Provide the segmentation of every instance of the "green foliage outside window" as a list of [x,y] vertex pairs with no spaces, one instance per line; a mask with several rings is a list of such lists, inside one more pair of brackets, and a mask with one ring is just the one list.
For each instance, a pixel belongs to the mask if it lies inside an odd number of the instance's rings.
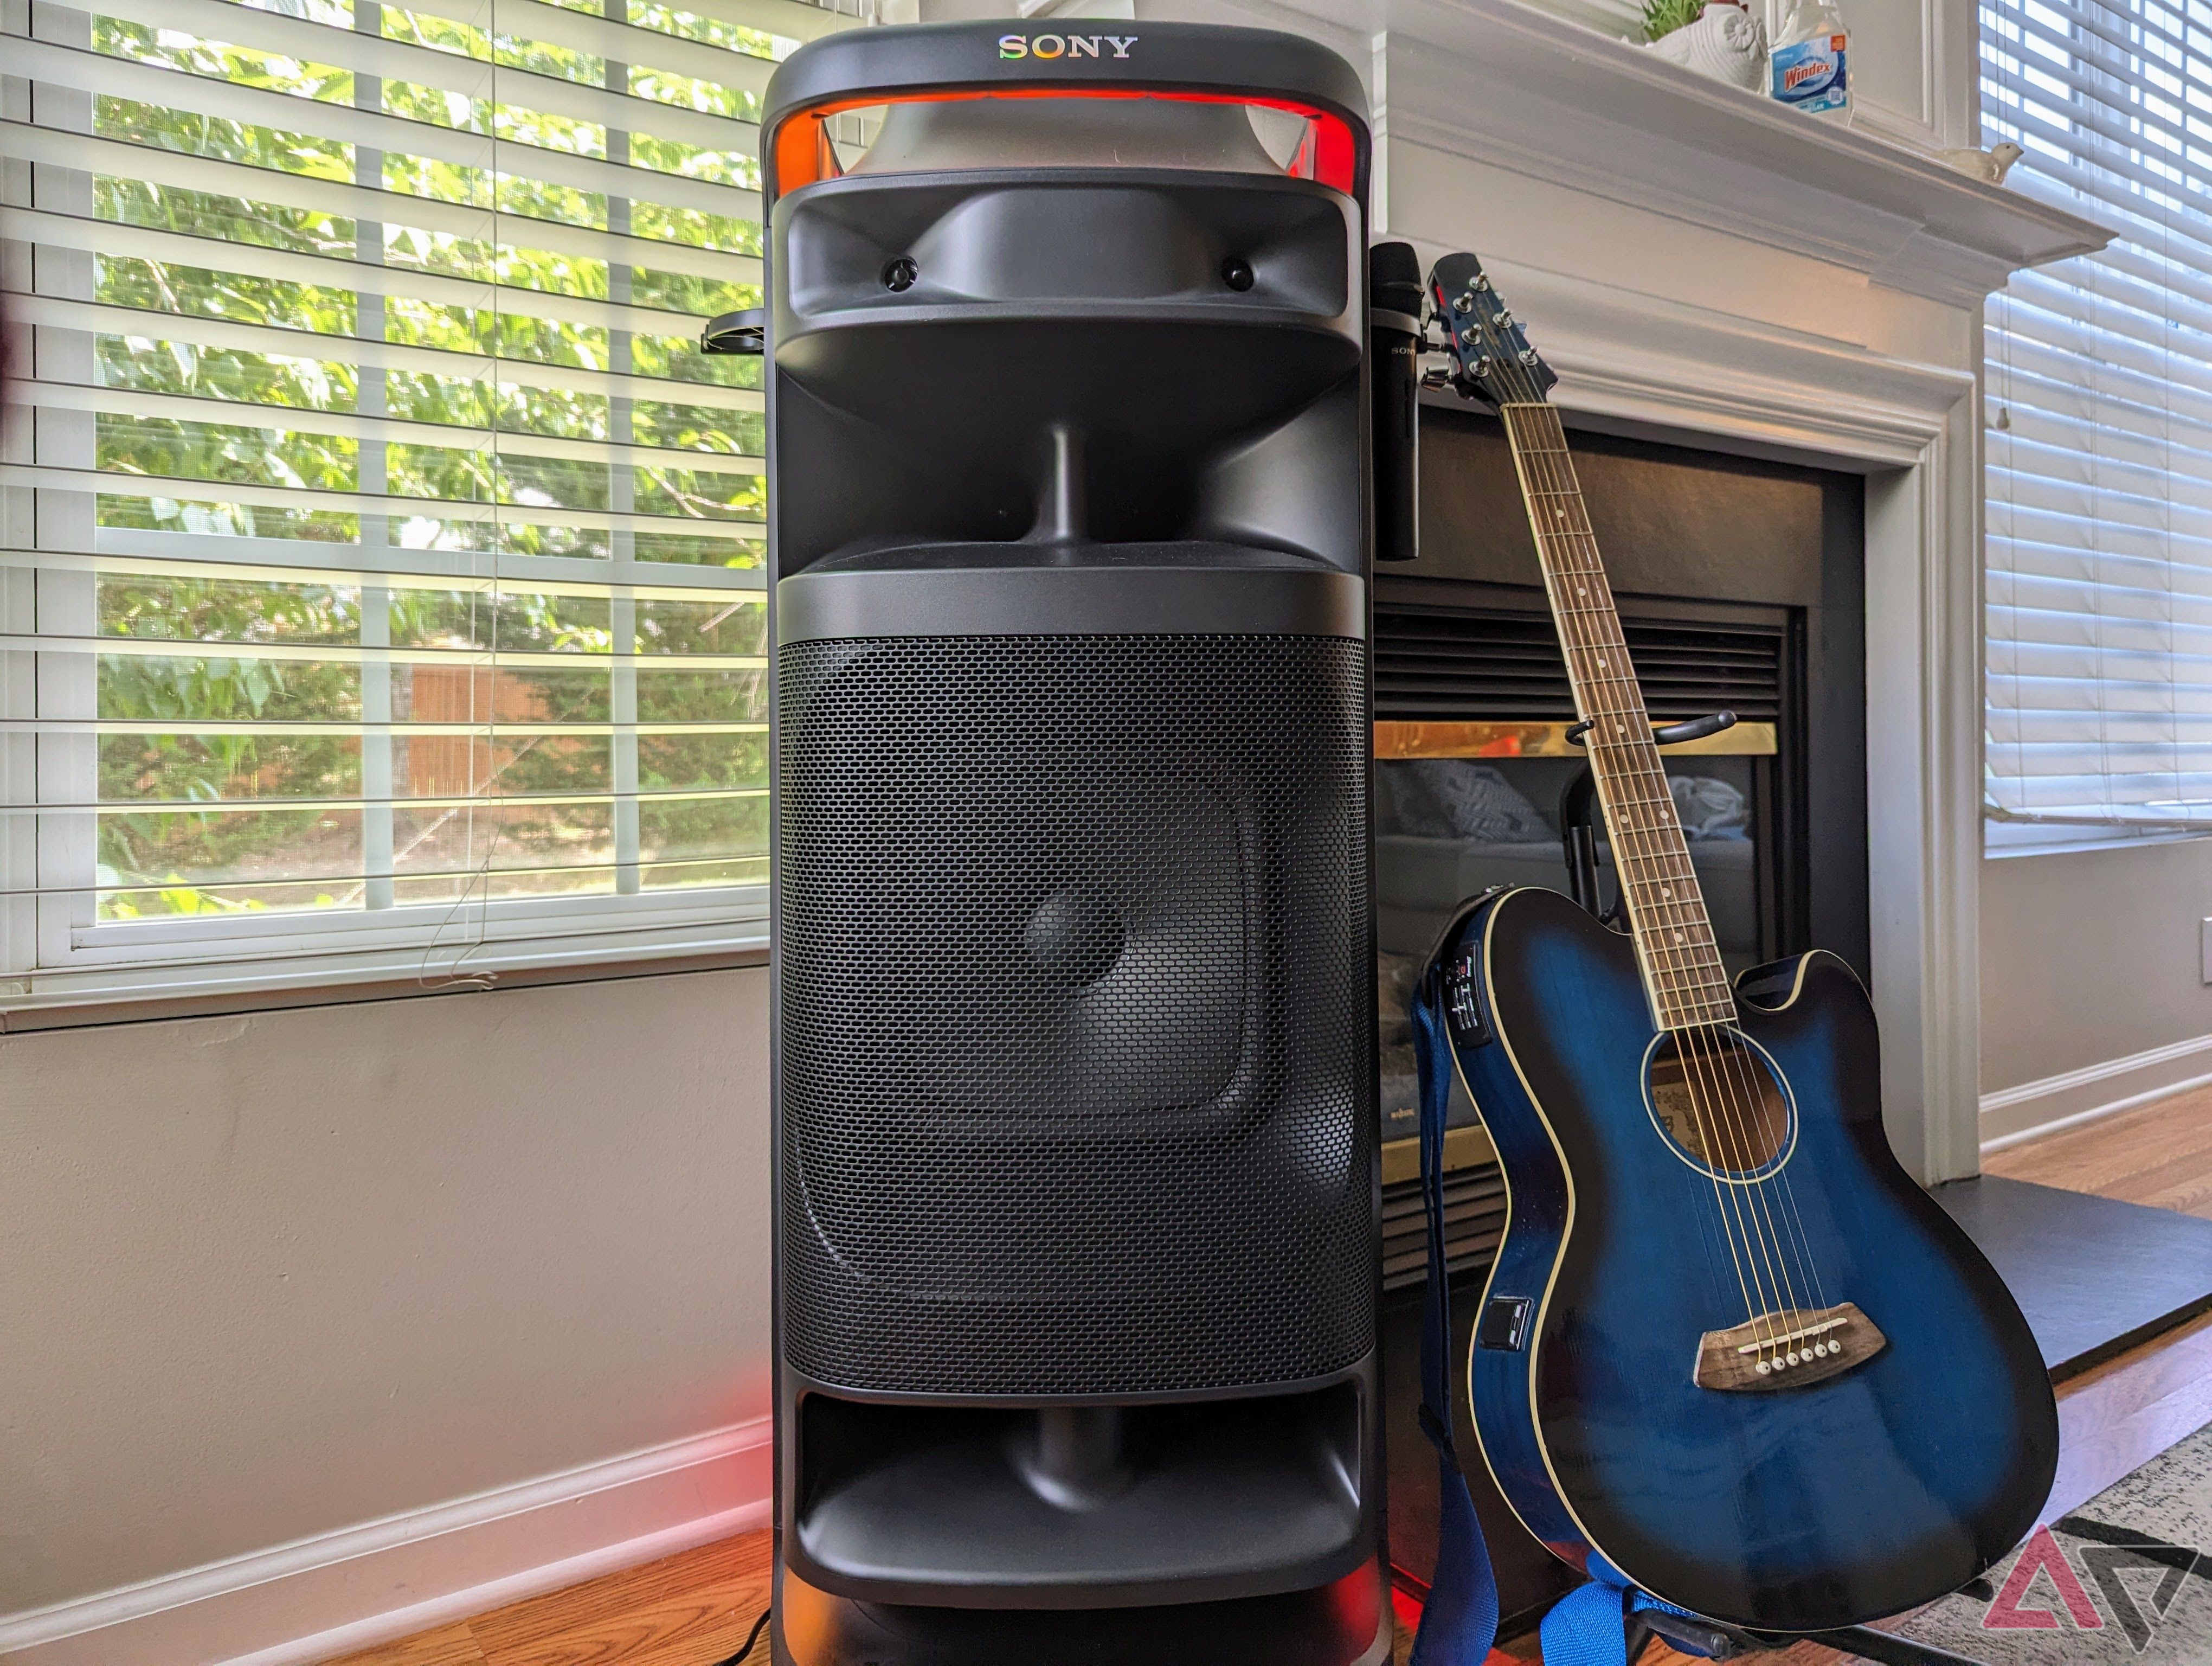
[[[293,543],[300,561],[265,581],[223,569],[100,570],[94,607],[101,635],[179,644],[178,653],[100,653],[97,714],[179,728],[98,740],[102,917],[363,906],[372,803],[363,716],[380,704],[396,721],[478,725],[474,733],[400,733],[388,742],[394,902],[613,890],[620,749],[635,749],[636,876],[647,888],[763,878],[765,798],[651,796],[765,787],[765,738],[756,733],[547,735],[531,726],[611,722],[626,698],[641,724],[763,723],[765,672],[753,668],[657,669],[646,659],[626,696],[609,655],[764,654],[758,592],[624,601],[519,577],[464,585],[372,580],[378,547],[665,563],[675,584],[697,568],[757,566],[763,487],[756,465],[716,464],[762,453],[761,416],[664,387],[624,400],[483,372],[486,362],[629,373],[707,388],[757,386],[757,364],[698,355],[696,319],[759,301],[735,258],[730,279],[628,262],[625,304],[667,315],[666,325],[625,331],[539,316],[532,295],[606,301],[616,286],[608,260],[532,246],[532,226],[607,228],[609,197],[530,178],[533,150],[621,162],[642,171],[753,187],[753,157],[629,133],[625,156],[606,158],[607,130],[526,107],[537,76],[603,87],[607,66],[592,56],[386,6],[385,37],[500,67],[499,102],[386,79],[374,107],[426,126],[497,138],[501,172],[390,151],[365,181],[350,144],[106,95],[95,100],[94,130],[106,138],[270,171],[272,202],[98,174],[92,211],[114,224],[196,240],[191,259],[99,254],[94,299],[149,316],[96,340],[101,385],[198,403],[96,417],[97,465],[114,480],[97,502],[102,526]],[[99,17],[98,51],[322,104],[353,105],[357,84],[348,70]],[[757,222],[638,200],[626,210],[631,239],[757,257]],[[635,67],[618,92],[746,121],[758,114],[752,94]],[[297,352],[282,354],[164,339],[163,314],[296,331]],[[772,44],[758,33],[665,7],[632,4],[633,24],[763,56]],[[383,221],[298,204],[301,179],[379,189]],[[404,294],[410,271],[492,286],[484,306],[454,306]],[[365,320],[386,344],[453,356],[453,372],[377,366],[358,338]],[[483,210],[479,237],[409,224],[410,200]],[[256,275],[241,248],[330,262],[321,282]],[[673,455],[628,463],[562,454],[556,441],[621,441]],[[225,489],[301,489],[333,495],[328,507],[239,502]],[[530,519],[532,509],[647,515],[634,530]],[[240,722],[325,725],[325,731],[197,733],[193,727]],[[379,307],[356,280],[372,264],[399,271]],[[567,666],[488,664],[490,651],[574,658]],[[310,0],[306,15],[349,29],[351,8]],[[363,438],[379,403],[405,439]],[[419,653],[388,664],[358,652],[371,645]],[[450,801],[473,796],[522,801],[474,808]]]

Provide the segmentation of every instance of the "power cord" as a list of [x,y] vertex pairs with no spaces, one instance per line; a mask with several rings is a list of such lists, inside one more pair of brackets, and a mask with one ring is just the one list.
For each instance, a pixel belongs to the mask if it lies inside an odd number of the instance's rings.
[[749,1658],[769,1620],[772,1610],[764,1609],[754,1623],[743,1646],[735,1653],[715,1663],[715,1666],[739,1666]]

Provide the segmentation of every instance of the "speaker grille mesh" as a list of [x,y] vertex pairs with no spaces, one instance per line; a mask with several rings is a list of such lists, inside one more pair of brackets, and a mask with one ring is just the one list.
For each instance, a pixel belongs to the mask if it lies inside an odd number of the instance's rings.
[[1134,636],[906,639],[791,643],[778,654],[783,1340],[789,1359],[817,1379],[867,1389],[1016,1395],[1131,1393],[1293,1381],[1348,1366],[1372,1347],[1376,1259],[1364,648],[1334,638]]

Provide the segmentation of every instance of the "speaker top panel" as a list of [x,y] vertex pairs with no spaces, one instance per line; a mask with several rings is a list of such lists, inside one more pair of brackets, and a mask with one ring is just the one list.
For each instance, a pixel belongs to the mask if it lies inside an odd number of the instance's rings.
[[1173,151],[1146,159],[1151,165],[1273,173],[1319,180],[1365,204],[1370,146],[1364,88],[1349,64],[1316,41],[1278,31],[1132,20],[1003,20],[849,30],[809,43],[778,69],[768,87],[762,124],[764,198],[775,198],[844,171],[824,124],[839,112],[884,106],[884,129],[871,152],[874,169],[961,167],[1029,167],[1127,165],[1128,155],[1110,136],[1128,102],[1184,104],[1188,122],[1146,125],[1188,130]]
[[[842,633],[862,599],[981,587],[1000,629],[1019,630],[1088,585],[1102,598],[1075,611],[1137,631],[1178,629],[1155,605],[1138,618],[1127,595],[1192,592],[1259,633],[1345,635],[1346,575],[1364,577],[1366,564],[1365,187],[1370,139],[1360,82],[1345,61],[1311,40],[1276,32],[1131,21],[1061,21],[1059,33],[990,23],[854,30],[808,44],[777,70],[765,100],[771,569],[778,580],[857,556],[933,548],[949,559],[883,562],[929,576],[822,575],[815,625]],[[1105,550],[1169,553],[1121,564],[1169,570],[1060,580],[1036,567],[1111,564]],[[970,555],[1006,547],[1006,573]],[[1246,574],[1250,551],[1285,571]],[[795,593],[779,630],[805,623]]]

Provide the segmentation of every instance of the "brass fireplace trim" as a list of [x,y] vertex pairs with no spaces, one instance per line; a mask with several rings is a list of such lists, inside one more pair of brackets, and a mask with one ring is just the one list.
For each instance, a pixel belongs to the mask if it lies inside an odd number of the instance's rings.
[[[1446,1173],[1494,1163],[1496,1152],[1485,1129],[1476,1125],[1447,1129],[1443,1167]],[[1390,1185],[1418,1178],[1419,1172],[1419,1148],[1418,1138],[1409,1137],[1384,1141],[1381,1147],[1382,1184]]]
[[[1570,757],[1581,756],[1581,749],[1565,738],[1571,724],[1563,722],[1376,721],[1373,726],[1375,757],[1382,761],[1510,757]],[[1741,721],[1714,735],[1668,747],[1668,755],[1771,756],[1778,752],[1778,726],[1771,721]]]

